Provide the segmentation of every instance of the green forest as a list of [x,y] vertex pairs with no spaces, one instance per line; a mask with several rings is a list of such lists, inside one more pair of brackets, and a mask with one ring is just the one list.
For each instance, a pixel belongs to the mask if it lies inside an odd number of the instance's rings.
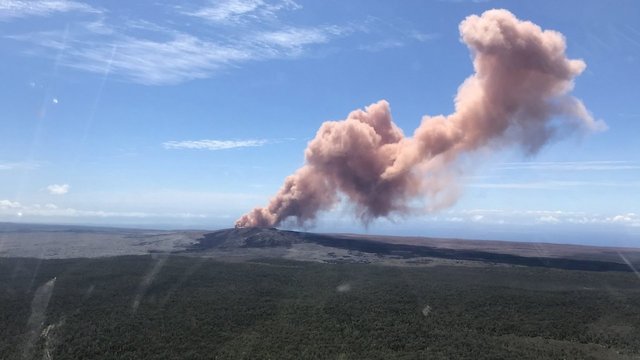
[[0,260],[0,359],[409,359],[542,359],[638,359],[640,352],[640,280],[636,274],[627,272],[596,272],[513,266],[474,266],[395,267],[360,264],[327,264],[266,259],[243,262],[221,262],[199,257],[157,255],[90,259],[46,260],[5,258]]

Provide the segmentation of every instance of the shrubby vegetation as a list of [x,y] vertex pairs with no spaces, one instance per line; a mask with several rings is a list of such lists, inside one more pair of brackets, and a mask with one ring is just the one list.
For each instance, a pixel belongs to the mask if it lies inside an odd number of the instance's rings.
[[159,255],[66,260],[0,259],[0,359],[21,359],[25,353],[32,299],[37,288],[57,276],[40,336],[36,338],[32,355],[40,360],[47,353],[54,359],[201,359],[224,358],[268,359],[330,358],[337,359],[432,359],[467,358],[471,359],[622,358],[640,353],[640,281],[634,273],[572,271],[555,269],[499,266],[489,267],[432,267],[420,268],[346,264],[323,264],[264,259],[248,263],[224,263],[201,258]]

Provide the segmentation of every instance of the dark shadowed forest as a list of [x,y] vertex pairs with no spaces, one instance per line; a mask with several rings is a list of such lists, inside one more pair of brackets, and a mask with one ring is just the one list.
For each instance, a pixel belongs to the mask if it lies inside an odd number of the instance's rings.
[[640,351],[640,279],[632,272],[596,272],[535,267],[489,266],[484,267],[442,266],[417,268],[355,264],[327,264],[267,259],[241,263],[221,262],[201,258],[160,255],[85,259],[45,260],[6,258],[0,260],[0,352],[2,359],[38,358],[57,359],[200,359],[223,358],[246,359],[295,359],[304,358],[381,359],[398,358],[539,359],[636,358]]

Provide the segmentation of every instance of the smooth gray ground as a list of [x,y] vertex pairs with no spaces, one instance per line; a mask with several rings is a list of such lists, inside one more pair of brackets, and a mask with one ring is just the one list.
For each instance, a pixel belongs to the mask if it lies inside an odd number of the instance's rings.
[[138,255],[156,252],[171,252],[183,250],[202,236],[203,232],[197,231],[164,231],[104,228],[27,225],[0,224],[0,257],[29,257],[49,259],[60,258],[80,258],[103,257],[123,255]]
[[[300,233],[281,231],[274,229],[246,229],[217,231],[223,244],[216,247],[198,250],[193,247],[204,235],[212,231],[170,231],[51,225],[39,225],[0,223],[0,257],[27,257],[48,259],[105,257],[124,255],[142,255],[152,253],[180,253],[184,255],[214,258],[226,261],[247,261],[258,258],[278,258],[329,263],[366,263],[411,266],[457,265],[470,266],[487,266],[486,262],[428,257],[417,257],[405,258],[395,255],[370,253],[323,245],[302,240]],[[425,238],[421,237],[402,237],[340,234],[341,238],[349,237],[393,244],[403,244],[427,246],[436,248],[473,250],[530,257],[559,258],[606,261],[631,264],[635,269],[640,262],[640,249],[618,248],[555,244]]]

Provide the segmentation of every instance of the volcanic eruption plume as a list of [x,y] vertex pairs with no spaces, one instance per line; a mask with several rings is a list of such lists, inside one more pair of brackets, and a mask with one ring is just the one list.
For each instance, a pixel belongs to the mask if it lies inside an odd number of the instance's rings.
[[237,220],[236,227],[276,226],[291,216],[300,225],[314,219],[319,211],[329,209],[344,196],[353,204],[357,217],[366,222],[374,218],[409,211],[409,202],[419,196],[434,203],[432,207],[451,205],[456,195],[446,196],[449,184],[455,183],[454,164],[463,155],[510,145],[519,147],[532,155],[553,138],[578,130],[594,131],[606,128],[604,123],[593,119],[581,101],[569,95],[573,87],[573,79],[586,68],[584,61],[566,58],[564,37],[558,32],[542,29],[531,22],[519,20],[507,10],[490,10],[479,16],[468,16],[459,26],[461,39],[471,50],[475,73],[462,83],[455,98],[455,112],[447,116],[425,116],[411,138],[405,136],[392,120],[388,103],[382,100],[361,110],[352,111],[345,120],[324,122],[305,151],[305,165],[286,178],[282,187],[266,207],[255,208]]

